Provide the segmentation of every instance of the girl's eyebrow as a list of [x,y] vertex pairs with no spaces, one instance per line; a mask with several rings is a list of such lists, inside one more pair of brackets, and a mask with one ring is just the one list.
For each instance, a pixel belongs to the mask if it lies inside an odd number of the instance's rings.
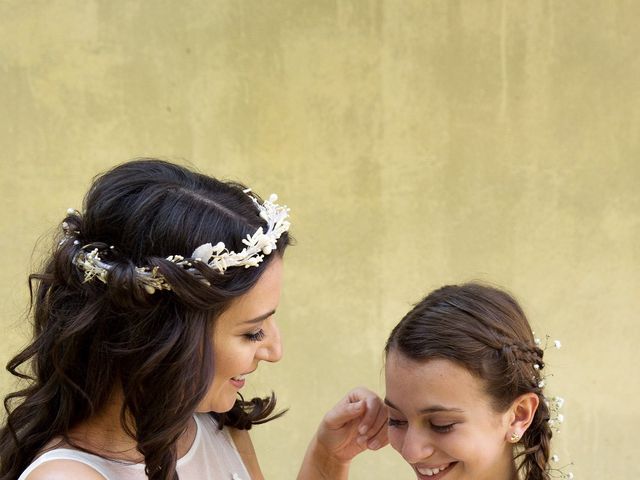
[[242,324],[252,324],[259,323],[263,321],[271,316],[275,314],[276,310],[275,309],[270,311],[255,318],[247,320],[242,322]]
[[440,412],[448,412],[461,413],[465,412],[462,409],[454,407],[446,407],[439,405],[433,405],[435,406],[428,407],[420,410],[420,414],[424,414]]
[[[462,409],[453,407],[447,407],[439,405],[432,405],[434,406],[427,407],[420,410],[419,411],[420,414],[427,414],[441,412],[448,412],[461,413],[465,412]],[[384,403],[395,410],[402,411],[397,407],[389,400],[385,396]]]

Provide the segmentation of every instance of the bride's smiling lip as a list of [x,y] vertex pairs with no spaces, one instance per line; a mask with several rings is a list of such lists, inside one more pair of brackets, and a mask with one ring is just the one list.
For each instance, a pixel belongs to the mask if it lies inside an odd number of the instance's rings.
[[240,375],[242,376],[233,377],[230,379],[230,383],[236,387],[237,389],[241,389],[244,385],[245,384],[245,380],[244,375]]
[[243,388],[241,387],[245,385],[246,376],[247,376],[251,374],[257,370],[257,367],[252,370],[248,372],[240,374],[230,378],[230,382],[236,386],[238,388]]

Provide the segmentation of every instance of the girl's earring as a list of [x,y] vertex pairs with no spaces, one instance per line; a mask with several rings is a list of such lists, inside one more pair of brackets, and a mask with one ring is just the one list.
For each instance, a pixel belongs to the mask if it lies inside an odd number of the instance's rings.
[[520,440],[521,436],[519,433],[515,432],[510,435],[509,440],[512,443],[516,443]]

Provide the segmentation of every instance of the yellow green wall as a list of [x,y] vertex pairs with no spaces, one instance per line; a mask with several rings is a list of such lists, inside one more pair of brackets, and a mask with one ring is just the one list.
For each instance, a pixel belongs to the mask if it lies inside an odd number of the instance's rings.
[[[297,244],[287,255],[286,288],[279,315],[285,341],[285,356],[280,365],[263,365],[247,392],[263,393],[272,387],[290,411],[283,419],[255,430],[254,437],[267,479],[292,479],[306,444],[323,412],[350,387],[361,383],[383,392],[381,348],[390,329],[421,295],[444,283],[482,278],[510,288],[521,299],[537,331],[563,340],[563,350],[549,352],[551,394],[564,395],[566,421],[554,449],[566,460],[573,459],[576,478],[637,478],[640,473],[636,460],[640,385],[635,367],[639,340],[640,181],[640,29],[640,4],[631,1],[535,0],[203,1],[3,0],[0,4],[0,116],[1,208],[0,347],[2,364],[26,341],[27,273],[36,267],[50,235],[70,206],[78,207],[93,174],[132,157],[150,155],[188,163],[215,176],[242,180],[264,195],[274,191],[291,207]],[[383,452],[361,456],[353,465],[353,479],[413,478],[412,472],[389,447]],[[13,387],[5,372],[0,377],[2,394]]]

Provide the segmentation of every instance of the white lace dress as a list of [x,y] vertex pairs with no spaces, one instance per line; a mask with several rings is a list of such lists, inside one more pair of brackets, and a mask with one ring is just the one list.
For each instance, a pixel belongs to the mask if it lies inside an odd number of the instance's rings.
[[[215,420],[209,414],[196,414],[194,417],[197,427],[195,439],[189,451],[177,461],[177,471],[180,478],[187,480],[251,480],[227,429],[220,430]],[[144,463],[129,463],[105,459],[101,457],[73,449],[59,448],[45,453],[36,459],[21,475],[18,480],[25,480],[30,472],[40,465],[48,461],[64,459],[77,461],[88,465],[97,471],[107,480],[143,480],[147,478],[144,472]]]

